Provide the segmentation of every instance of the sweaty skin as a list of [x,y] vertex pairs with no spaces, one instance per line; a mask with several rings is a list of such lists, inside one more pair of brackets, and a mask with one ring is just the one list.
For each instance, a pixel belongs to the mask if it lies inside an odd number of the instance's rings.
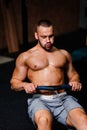
[[[54,35],[53,28],[52,24],[51,26],[38,25],[35,34],[35,38],[38,42],[36,46],[19,55],[16,61],[16,63],[12,77],[10,83],[11,83],[11,87],[13,90],[20,91],[24,90],[28,95],[28,93],[30,94],[37,93],[36,89],[39,85],[41,86],[45,85],[50,86],[56,86],[61,85],[65,83],[66,76],[68,80],[68,85],[69,83],[72,87],[72,91],[80,91],[82,87],[82,85],[80,82],[79,76],[72,64],[72,59],[70,55],[66,50],[58,49],[57,48],[53,46],[54,42]],[[68,115],[66,121],[67,125],[72,126],[73,126],[79,130],[87,130],[87,117],[83,109],[77,108],[72,110],[71,110]],[[35,113],[34,118],[35,122],[37,126],[38,130],[51,130],[52,128],[52,116],[50,112],[46,110],[40,110]],[[44,90],[42,91],[41,89],[40,93],[45,94],[46,91]],[[24,79],[28,78],[28,82]],[[47,92],[51,94],[50,91],[47,91]]]
[[[41,26],[38,30],[39,30],[40,37],[36,32],[35,34],[36,40],[39,37],[39,41],[37,45],[31,49],[19,55],[19,56],[16,61],[16,67],[14,70],[14,72],[11,80],[12,88],[13,89],[20,91],[21,90],[25,90],[27,94],[28,93],[32,93],[36,92],[36,87],[40,85],[41,86],[46,85],[50,86],[59,85],[65,83],[65,73],[69,80],[70,84],[71,85],[72,85],[72,90],[77,90],[77,91],[81,89],[81,84],[78,82],[76,81],[79,81],[79,76],[76,71],[72,65],[72,60],[70,55],[67,51],[58,49],[53,46],[54,38],[53,31],[52,27],[45,28]],[[28,82],[24,82],[24,81],[26,77],[29,79],[30,83]],[[74,81],[73,84],[72,83],[72,81]],[[44,49],[45,48],[47,49]],[[43,92],[44,94],[44,91]]]
[[[12,85],[15,89],[20,90],[21,90],[25,89],[26,92],[28,93],[32,91],[33,93],[34,88],[35,88],[40,85],[40,86],[43,85],[51,86],[54,85],[60,85],[64,83],[65,82],[64,80],[65,76],[64,73],[66,70],[67,74],[67,75],[71,81],[79,80],[78,74],[77,73],[73,67],[72,64],[70,55],[65,51],[63,50],[59,50],[54,47],[52,48],[51,52],[47,52],[39,46],[39,44],[32,49],[27,51],[22,54],[17,58],[16,67],[13,74],[12,82],[14,81],[15,84]],[[30,84],[30,88],[32,82],[34,86],[30,91],[30,89],[26,91],[26,88],[25,88],[27,85],[27,89],[28,89]],[[28,78],[31,83],[30,83],[23,82],[27,75]],[[80,88],[75,88],[78,89]]]

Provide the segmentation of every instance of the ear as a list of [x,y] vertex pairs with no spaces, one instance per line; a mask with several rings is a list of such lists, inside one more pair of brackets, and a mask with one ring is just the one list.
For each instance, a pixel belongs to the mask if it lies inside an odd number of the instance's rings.
[[38,40],[38,35],[36,31],[35,33],[34,36],[35,34],[35,39]]

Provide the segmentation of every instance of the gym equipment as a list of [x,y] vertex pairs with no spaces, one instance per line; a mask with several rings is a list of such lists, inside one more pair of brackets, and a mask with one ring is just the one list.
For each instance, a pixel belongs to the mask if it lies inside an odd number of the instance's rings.
[[39,86],[38,85],[37,90],[51,90],[51,91],[64,89],[66,90],[70,90],[71,88],[72,87],[68,84],[62,84],[64,85],[56,86]]

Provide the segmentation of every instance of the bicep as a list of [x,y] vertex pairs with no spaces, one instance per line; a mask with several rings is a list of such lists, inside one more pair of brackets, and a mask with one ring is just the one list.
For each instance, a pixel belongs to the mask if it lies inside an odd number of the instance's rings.
[[72,57],[71,57],[70,53],[66,52],[68,51],[63,51],[64,55],[66,56],[66,60],[65,71],[66,75],[70,81],[73,77],[77,77],[78,78],[79,77],[77,72],[73,65],[72,61]]
[[23,66],[19,66],[21,67],[16,67],[14,70],[12,78],[16,79],[21,80],[21,81],[25,79],[27,75],[27,68]]
[[70,80],[74,78],[72,77],[78,77],[79,79],[79,76],[76,70],[73,65],[71,60],[70,60],[67,65],[67,76]]
[[66,71],[68,77],[71,78],[74,74],[78,74],[77,73],[74,67],[72,62],[72,58],[70,54],[67,54],[67,58]]
[[14,78],[22,81],[23,80],[26,78],[27,74],[28,66],[27,67],[26,62],[22,56],[20,57],[18,57],[16,61],[15,69],[14,69],[12,78]]

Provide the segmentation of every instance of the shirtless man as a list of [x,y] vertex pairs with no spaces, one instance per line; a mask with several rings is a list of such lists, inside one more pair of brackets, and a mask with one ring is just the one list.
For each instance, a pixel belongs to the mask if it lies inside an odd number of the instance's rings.
[[[58,49],[53,45],[54,43],[54,33],[53,26],[51,22],[47,20],[40,20],[37,25],[35,34],[35,38],[38,42],[36,46],[35,46],[29,50],[19,55],[16,61],[16,66],[13,73],[11,80],[11,88],[14,90],[19,91],[23,90],[28,94],[32,94],[32,98],[28,98],[28,112],[29,116],[32,120],[38,130],[52,130],[52,125],[53,117],[59,122],[60,122],[67,126],[68,129],[72,127],[76,128],[78,130],[87,130],[87,116],[84,110],[80,104],[78,104],[76,99],[69,95],[67,93],[65,90],[56,91],[42,90],[38,91],[35,89],[39,86],[44,86],[42,85],[49,86],[57,86],[65,84],[65,77],[67,76],[69,85],[72,86],[72,91],[80,91],[82,87],[82,85],[80,82],[79,76],[72,64],[72,59],[70,55],[67,51],[62,49]],[[25,82],[26,76],[29,80],[29,82]]]

